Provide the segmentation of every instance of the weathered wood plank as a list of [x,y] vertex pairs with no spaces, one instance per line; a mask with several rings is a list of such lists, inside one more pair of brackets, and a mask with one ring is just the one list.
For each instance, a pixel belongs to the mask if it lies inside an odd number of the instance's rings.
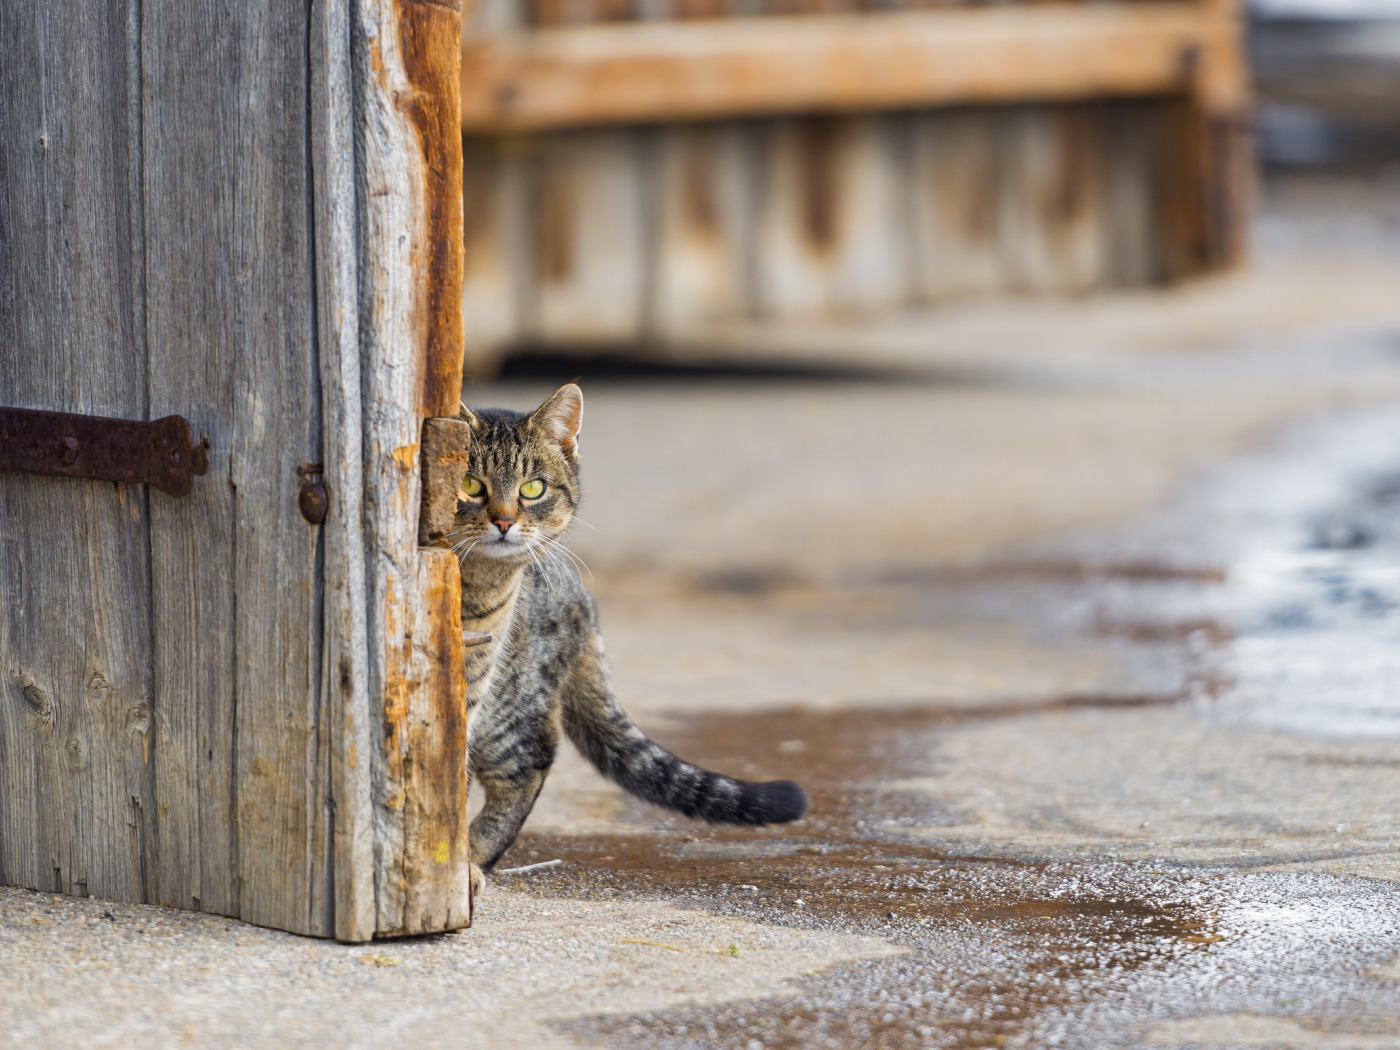
[[143,92],[143,191],[148,204],[147,229],[148,353],[161,382],[150,391],[153,412],[183,414],[211,440],[209,473],[179,505],[153,500],[151,545],[155,654],[155,771],[157,796],[166,802],[152,873],[154,901],[162,904],[239,915],[234,736],[236,702],[235,637],[235,495],[229,483],[234,430],[227,408],[234,401],[233,319],[226,314],[223,297],[238,286],[235,261],[225,248],[235,236],[224,179],[216,179],[207,195],[189,193],[197,163],[215,171],[236,171],[235,144],[216,118],[227,78],[204,64],[227,46],[228,26],[205,26],[203,60],[183,61],[178,49],[190,28],[177,13],[157,6],[145,15],[141,62],[145,76],[168,86],[156,99]]
[[[373,753],[375,932],[386,935],[456,928],[471,921],[465,812],[456,808],[466,794],[465,698],[457,568],[450,551],[419,552],[417,526],[421,495],[418,462],[423,419],[456,414],[461,382],[462,222],[462,159],[456,93],[460,13],[447,4],[421,4],[408,0],[366,0],[355,9],[356,136],[364,165],[357,175],[361,225],[360,331],[364,389],[365,525],[368,559],[369,696],[376,698],[383,736]],[[422,660],[438,661],[426,675]],[[460,721],[462,734],[447,731]]]
[[1159,248],[1158,267],[1162,278],[1177,279],[1202,270],[1210,259],[1210,238],[1208,212],[1209,160],[1207,153],[1207,123],[1197,101],[1188,95],[1181,95],[1164,102],[1159,115],[1158,134],[1154,155],[1153,211],[1156,239]]
[[473,34],[463,42],[462,115],[465,130],[494,132],[605,123],[695,119],[805,111],[846,111],[946,104],[1065,100],[1119,94],[1136,95],[1184,91],[1193,81],[1196,57],[1230,31],[1219,14],[1201,4],[1142,0],[1135,3],[878,12],[706,20],[677,28],[655,21],[538,30],[494,38]]
[[453,527],[458,507],[458,495],[468,468],[472,428],[465,420],[453,418],[431,418],[424,421],[420,465],[422,504],[419,519],[419,545],[426,547],[444,547],[449,545],[447,538]]
[[533,221],[534,258],[532,318],[532,334],[542,340],[605,344],[634,340],[642,331],[644,298],[648,284],[645,241],[647,227],[644,144],[633,131],[576,132],[543,140],[538,145]]
[[211,471],[189,503],[153,508],[158,791],[169,813],[186,815],[159,835],[161,901],[232,913],[254,922],[307,933],[329,934],[328,875],[319,824],[327,819],[316,754],[319,668],[317,534],[297,513],[298,466],[321,459],[310,262],[306,11],[270,2],[230,9],[149,0],[142,7],[147,270],[152,411],[180,411],[212,437]]
[[322,474],[330,495],[323,531],[323,633],[320,730],[328,766],[331,821],[329,850],[334,874],[334,935],[342,941],[366,941],[375,930],[373,807],[370,762],[377,722],[368,691],[368,639],[366,616],[366,556],[362,509],[364,495],[356,194],[350,4],[338,0],[318,0],[311,6],[311,149],[315,207],[317,316],[322,408]]
[[1003,272],[997,236],[999,185],[1003,174],[998,155],[997,124],[993,113],[986,110],[961,109],[916,115],[911,132],[911,226],[914,261],[913,280],[918,298],[925,300],[997,291],[1003,286]]
[[829,262],[841,235],[841,217],[836,207],[842,195],[837,183],[842,177],[838,144],[839,127],[832,118],[808,118],[766,123],[760,168],[764,185],[759,197],[760,207],[755,225],[755,315],[766,320],[820,316],[829,304]]
[[1140,287],[1151,283],[1158,278],[1158,247],[1154,220],[1155,142],[1160,132],[1159,103],[1142,100],[1104,102],[1097,113],[1104,169],[1103,184],[1103,285],[1107,287]]
[[[0,881],[54,891],[142,900],[143,856],[154,816],[147,767],[150,677],[145,495],[103,482],[0,476],[0,640]],[[133,163],[126,12],[117,6],[5,5],[0,17],[0,247],[0,399],[12,405],[137,418],[145,415],[146,368],[141,348],[140,264],[131,251]]]
[[1002,115],[1001,195],[998,228],[1002,265],[1009,287],[1020,292],[1057,293],[1085,291],[1097,284],[1102,271],[1102,239],[1100,227],[1100,165],[1090,112],[1084,105],[1017,107]]
[[888,118],[804,118],[777,122],[770,135],[762,172],[766,183],[756,224],[755,275],[758,314],[766,319],[812,318],[888,306],[906,299],[909,269],[902,229],[907,222],[905,161],[897,146],[899,135],[884,133]]
[[465,351],[464,372],[471,376],[490,376],[497,368],[496,348],[514,340],[528,325],[525,314],[531,265],[524,232],[530,227],[526,200],[529,163],[520,147],[469,138],[463,145],[464,268],[462,309]]
[[469,924],[471,915],[466,775],[467,729],[465,650],[460,616],[461,580],[456,555],[451,550],[427,549],[418,552],[416,578],[410,580],[415,601],[398,607],[416,619],[406,624],[390,617],[386,622],[385,767],[392,793],[386,800],[398,819],[403,848],[394,855],[385,874],[397,882],[395,925],[381,927],[382,933],[416,933],[455,929]]
[[904,114],[878,114],[850,118],[845,145],[845,164],[849,176],[838,185],[843,197],[835,203],[845,233],[836,260],[830,304],[834,313],[869,313],[892,308],[907,302],[910,297],[913,247],[909,229],[910,183],[909,120]]
[[235,329],[235,419],[230,480],[235,493],[236,678],[237,683],[236,762],[239,838],[240,917],[255,923],[325,936],[332,932],[330,878],[324,846],[328,785],[321,774],[319,724],[321,587],[318,528],[302,518],[297,501],[303,465],[322,463],[314,294],[308,121],[307,8],[268,0],[259,11],[247,0],[239,6],[246,27],[230,42],[232,54],[257,55],[257,81],[245,77],[239,93],[229,92],[230,136],[257,161],[245,160],[232,203],[240,221],[232,246],[243,277],[226,302],[238,314],[261,316],[256,328]]
[[421,195],[419,208],[423,237],[410,279],[425,299],[423,359],[424,385],[416,402],[427,416],[455,416],[459,409],[462,384],[463,180],[463,153],[460,129],[461,7],[455,0],[437,0],[430,6],[414,0],[397,0],[397,50],[404,76],[414,95],[397,102],[416,132],[416,155],[428,172],[414,190]]
[[647,309],[648,320],[662,337],[680,336],[695,325],[741,320],[753,310],[752,223],[757,186],[753,162],[753,128],[734,124],[669,127],[661,131],[657,140],[658,162],[653,175],[660,183],[655,192],[659,214],[648,226],[648,253],[654,253],[652,297]]

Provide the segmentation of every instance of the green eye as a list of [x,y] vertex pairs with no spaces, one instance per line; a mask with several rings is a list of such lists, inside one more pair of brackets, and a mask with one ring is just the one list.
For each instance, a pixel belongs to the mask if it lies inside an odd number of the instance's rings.
[[543,495],[546,487],[545,483],[539,479],[534,479],[524,483],[520,488],[520,494],[523,498],[530,499],[536,499]]
[[464,480],[462,487],[457,494],[459,500],[463,500],[478,497],[483,492],[484,486],[483,482],[479,479],[473,476],[467,475]]

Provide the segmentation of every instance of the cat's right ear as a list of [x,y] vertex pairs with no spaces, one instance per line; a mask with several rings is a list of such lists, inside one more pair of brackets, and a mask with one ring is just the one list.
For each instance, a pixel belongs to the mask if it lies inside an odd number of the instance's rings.
[[468,423],[474,430],[480,421],[478,416],[467,406],[465,402],[459,402],[460,409],[458,418]]
[[558,443],[566,455],[575,455],[582,414],[583,401],[581,389],[573,383],[564,385],[531,414],[529,422]]

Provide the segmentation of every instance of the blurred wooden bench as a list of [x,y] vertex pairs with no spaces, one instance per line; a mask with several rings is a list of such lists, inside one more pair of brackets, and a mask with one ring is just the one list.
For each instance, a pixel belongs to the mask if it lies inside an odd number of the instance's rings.
[[1229,264],[1241,255],[1248,180],[1244,120],[1247,96],[1238,11],[1229,0],[1009,4],[969,7],[886,4],[883,10],[852,11],[828,0],[727,3],[712,0],[484,0],[467,22],[462,63],[468,372],[488,372],[499,352],[519,344],[581,350],[631,345],[655,353],[722,338],[727,326],[821,320],[993,292],[1067,293],[1159,282]]

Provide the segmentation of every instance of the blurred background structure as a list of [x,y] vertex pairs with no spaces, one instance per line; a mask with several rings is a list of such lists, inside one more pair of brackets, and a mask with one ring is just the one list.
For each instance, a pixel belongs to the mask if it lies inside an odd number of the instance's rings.
[[1258,118],[1261,161],[1277,169],[1383,165],[1400,157],[1400,5],[1390,0],[1255,0],[1252,9],[1251,55],[1259,96]]
[[523,346],[577,352],[621,348],[661,358],[713,353],[758,329],[768,342],[801,342],[794,327],[1008,292],[1053,295],[1152,285],[1230,265],[1242,258],[1250,185],[1242,24],[1232,0],[1185,0],[979,6],[780,0],[482,0],[464,26],[467,373],[490,375],[501,355]]

